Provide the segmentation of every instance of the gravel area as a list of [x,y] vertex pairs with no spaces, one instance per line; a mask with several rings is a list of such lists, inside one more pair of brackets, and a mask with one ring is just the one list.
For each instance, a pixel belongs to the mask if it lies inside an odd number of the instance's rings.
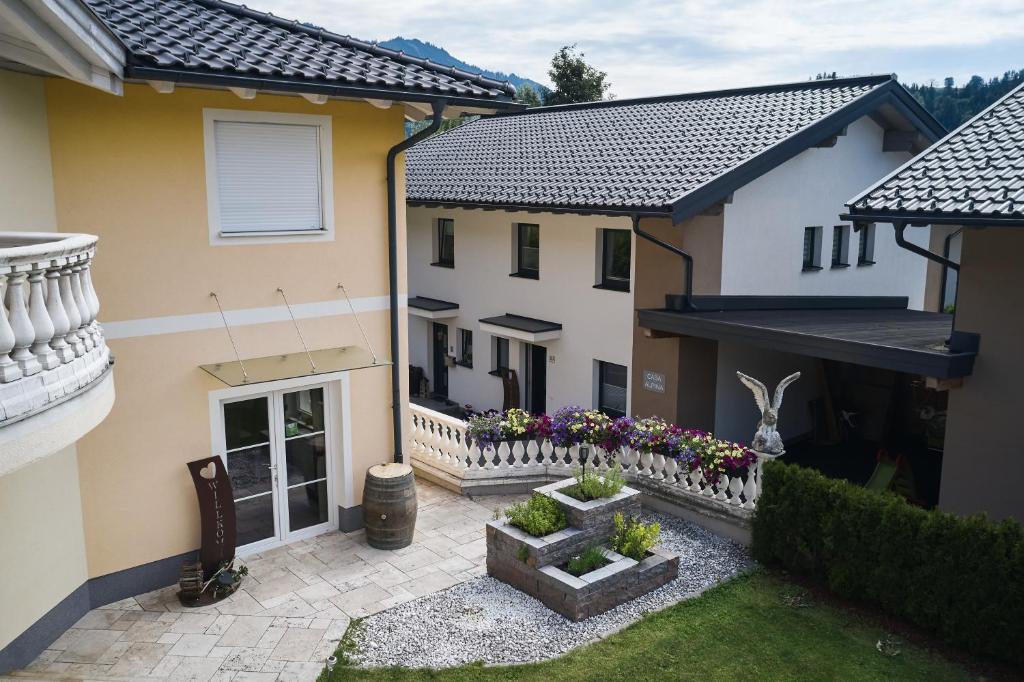
[[744,547],[690,523],[668,515],[646,512],[641,515],[645,522],[658,521],[661,525],[661,545],[680,555],[679,577],[667,585],[601,615],[575,624],[550,610],[535,599],[493,578],[483,577],[367,617],[354,637],[358,650],[353,657],[356,664],[367,667],[394,666],[442,668],[478,661],[486,663],[521,663],[552,658],[635,621],[648,612],[658,610],[686,598],[747,568],[752,561]]

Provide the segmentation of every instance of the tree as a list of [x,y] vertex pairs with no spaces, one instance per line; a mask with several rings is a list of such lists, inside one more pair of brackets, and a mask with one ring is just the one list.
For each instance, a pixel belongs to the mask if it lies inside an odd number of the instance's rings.
[[545,105],[566,104],[603,100],[611,84],[605,81],[607,74],[594,68],[585,62],[583,53],[577,51],[575,43],[561,48],[553,57],[549,75],[556,88],[545,97]]
[[540,96],[535,89],[528,84],[523,83],[516,91],[515,101],[524,104],[528,107],[542,106],[542,101]]

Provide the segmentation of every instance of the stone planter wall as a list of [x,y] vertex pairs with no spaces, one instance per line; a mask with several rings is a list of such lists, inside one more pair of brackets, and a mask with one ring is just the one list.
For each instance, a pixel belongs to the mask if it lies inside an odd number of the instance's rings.
[[606,555],[612,563],[577,578],[559,567],[590,545],[606,545],[614,529],[613,515],[636,516],[640,510],[640,492],[626,487],[610,499],[581,502],[558,491],[575,483],[573,478],[538,488],[535,492],[548,495],[557,501],[566,513],[571,525],[565,529],[541,538],[535,538],[502,520],[488,523],[486,529],[488,574],[538,599],[553,610],[574,621],[597,615],[659,587],[678,576],[678,557],[655,547],[644,560],[638,562],[606,549]]

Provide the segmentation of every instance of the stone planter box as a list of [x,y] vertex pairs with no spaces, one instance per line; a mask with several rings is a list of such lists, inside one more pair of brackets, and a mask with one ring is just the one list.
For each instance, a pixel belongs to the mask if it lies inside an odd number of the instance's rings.
[[678,557],[654,547],[647,557],[639,562],[605,549],[605,555],[612,562],[578,578],[559,568],[590,545],[605,545],[614,531],[614,515],[637,516],[640,511],[640,492],[626,487],[611,498],[581,502],[559,491],[575,483],[575,479],[568,479],[535,489],[536,493],[544,494],[556,500],[565,511],[570,525],[565,529],[537,539],[503,520],[486,523],[487,573],[540,600],[551,609],[575,622],[606,611],[670,582],[678,576]]
[[533,596],[553,610],[571,620],[578,621],[600,614],[657,588],[675,579],[678,574],[678,557],[670,554],[659,548],[653,548],[649,556],[640,562],[620,555],[610,550],[604,551],[611,562],[601,568],[578,577],[574,576],[555,565],[549,565],[537,569],[520,562],[518,566],[499,561],[494,567],[488,557],[488,570],[491,575]]
[[570,526],[588,531],[592,537],[604,536],[602,540],[610,536],[614,529],[614,514],[621,513],[625,517],[640,515],[640,506],[641,492],[625,485],[614,497],[582,502],[560,491],[576,484],[575,478],[569,478],[534,489],[536,493],[546,495],[556,500],[565,512]]
[[487,522],[486,527],[486,538],[488,553],[488,565],[494,560],[510,561],[536,567],[562,563],[597,541],[593,534],[572,526],[543,537],[535,537],[510,524],[505,520]]

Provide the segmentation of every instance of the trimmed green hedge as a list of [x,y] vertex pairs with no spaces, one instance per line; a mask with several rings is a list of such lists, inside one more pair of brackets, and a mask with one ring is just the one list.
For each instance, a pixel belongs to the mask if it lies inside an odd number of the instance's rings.
[[1024,526],[1013,520],[993,522],[982,516],[960,517],[947,513],[920,509],[891,494],[881,494],[793,465],[773,461],[765,466],[763,491],[753,523],[753,554],[759,561],[817,579],[838,595],[877,605],[887,612],[914,623],[972,652],[1024,665]]

